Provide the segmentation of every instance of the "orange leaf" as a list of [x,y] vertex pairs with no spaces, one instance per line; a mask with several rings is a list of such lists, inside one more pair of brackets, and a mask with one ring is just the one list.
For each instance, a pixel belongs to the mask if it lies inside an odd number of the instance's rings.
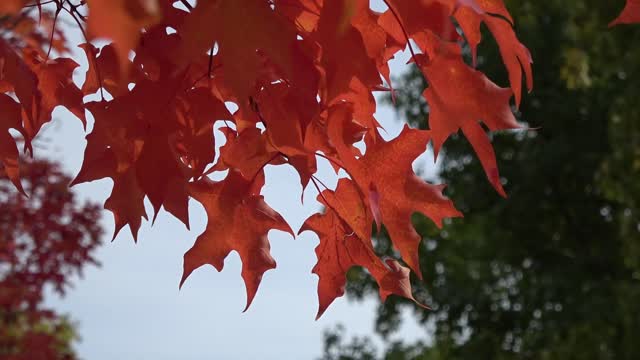
[[429,124],[434,142],[434,150],[437,154],[445,140],[452,134],[461,129],[470,141],[481,161],[489,180],[494,187],[502,196],[506,196],[500,180],[494,152],[485,133],[484,135],[479,121],[483,121],[491,130],[513,129],[520,128],[510,108],[509,102],[512,92],[508,89],[498,87],[480,72],[471,68],[462,61],[458,47],[454,51],[450,48],[434,55],[432,59],[421,68],[429,80],[429,86],[423,94],[430,106]]
[[89,8],[89,14],[88,29],[90,34],[95,38],[105,38],[113,41],[122,75],[126,74],[129,52],[137,47],[140,36],[141,30],[159,21],[161,14],[161,9],[159,4],[159,0],[87,0]]
[[[377,256],[372,247],[370,234],[372,219],[354,183],[347,179],[340,179],[335,192],[328,190],[324,191],[318,196],[318,200],[328,206],[323,214],[315,214],[306,220],[300,231],[311,230],[318,234],[320,242],[316,249],[317,262],[312,271],[319,276],[318,288],[319,308],[316,319],[322,315],[334,299],[343,295],[346,282],[345,276],[350,267],[358,265],[365,267],[377,281],[380,287],[380,295],[383,301],[392,293],[415,301],[412,295],[409,279],[409,270],[391,259],[384,261]],[[349,223],[353,224],[354,228],[350,227]]]
[[197,239],[194,245],[184,256],[184,270],[181,282],[181,286],[193,270],[208,263],[221,272],[224,265],[224,260],[231,251],[237,251],[242,261],[242,273],[247,293],[246,312],[256,293],[264,272],[277,266],[270,254],[270,247],[267,237],[268,230],[274,229],[294,233],[280,215],[268,206],[256,191],[253,182],[247,180],[235,171],[231,171],[223,181],[215,182],[205,178],[190,185],[189,189],[192,196],[203,205],[209,219],[205,230]]
[[351,121],[349,107],[343,106],[333,110],[329,131],[331,139],[338,149],[338,153],[346,169],[357,183],[361,194],[374,215],[378,210],[395,247],[399,250],[402,257],[418,276],[421,276],[418,260],[418,248],[421,238],[411,224],[411,215],[415,212],[421,212],[433,220],[436,225],[441,226],[444,218],[462,216],[442,193],[444,186],[428,184],[414,174],[412,167],[413,161],[425,151],[431,134],[427,131],[405,128],[398,137],[388,142],[380,139],[370,146],[362,158],[356,159],[348,152],[346,144],[341,143],[341,133],[347,123]]

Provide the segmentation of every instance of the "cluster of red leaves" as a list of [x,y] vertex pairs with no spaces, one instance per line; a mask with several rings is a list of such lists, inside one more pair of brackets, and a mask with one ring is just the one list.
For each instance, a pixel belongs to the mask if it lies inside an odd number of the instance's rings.
[[[385,0],[388,9],[382,13],[371,10],[369,0],[199,0],[196,7],[186,0],[55,0],[34,4],[71,17],[89,38],[105,38],[113,42],[99,49],[89,43],[81,44],[90,64],[81,89],[70,80],[77,63],[67,58],[53,58],[24,41],[17,45],[0,38],[1,128],[0,157],[10,177],[19,188],[17,151],[6,129],[19,129],[27,146],[57,105],[64,106],[85,123],[85,109],[94,117],[93,131],[88,135],[84,162],[75,184],[110,177],[115,185],[104,206],[115,214],[116,234],[127,224],[135,237],[145,214],[144,197],[152,203],[155,217],[162,207],[189,226],[187,203],[190,197],[203,204],[209,219],[208,226],[185,256],[183,282],[193,270],[208,263],[221,270],[226,256],[235,249],[241,256],[249,306],[264,272],[275,267],[266,235],[270,228],[293,232],[281,216],[268,206],[260,194],[266,165],[288,164],[298,171],[303,188],[311,183],[320,190],[315,175],[319,156],[328,159],[337,171],[342,168],[350,175],[333,190],[322,190],[318,198],[327,208],[324,214],[313,215],[303,227],[319,234],[318,263],[313,272],[319,275],[320,315],[343,290],[346,270],[353,265],[363,265],[379,281],[381,297],[394,294],[412,298],[407,269],[395,260],[382,260],[373,253],[371,223],[384,224],[404,261],[419,276],[417,249],[421,239],[411,225],[410,214],[421,211],[439,225],[442,219],[461,215],[442,193],[443,186],[427,184],[413,173],[411,164],[432,141],[436,154],[449,136],[461,130],[473,146],[493,187],[504,196],[493,149],[482,123],[491,131],[518,128],[509,99],[513,96],[516,108],[520,102],[524,78],[527,90],[532,88],[530,52],[517,40],[511,16],[501,0]],[[430,131],[405,129],[397,138],[387,142],[378,134],[373,91],[392,90],[388,62],[407,46],[430,86],[423,93],[430,107]],[[463,59],[462,46],[470,46],[474,61],[483,23],[496,39],[509,77],[510,88],[501,88]],[[1,4],[0,11],[19,16],[32,1],[12,0]],[[222,120],[226,144],[216,153],[214,143],[214,122]],[[637,0],[631,0],[619,23],[637,16]],[[228,171],[223,181],[209,180],[209,173]],[[103,100],[84,103],[83,97],[97,92]],[[231,102],[238,108],[232,114],[224,104]]]
[[25,189],[31,196],[27,198],[20,194],[8,180],[6,172],[0,171],[0,359],[57,359],[59,354],[58,337],[54,328],[49,334],[41,329],[43,324],[50,323],[56,326],[64,326],[57,322],[57,314],[43,307],[44,288],[51,287],[62,296],[69,285],[71,275],[78,273],[88,264],[97,264],[93,254],[101,241],[102,229],[98,222],[101,210],[97,205],[87,204],[80,206],[68,187],[71,180],[54,165],[46,162],[33,162],[22,166],[22,179],[25,184]]

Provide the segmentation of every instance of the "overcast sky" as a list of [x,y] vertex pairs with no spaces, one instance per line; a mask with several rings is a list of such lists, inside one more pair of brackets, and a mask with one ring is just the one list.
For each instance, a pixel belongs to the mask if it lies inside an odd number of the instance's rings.
[[[184,225],[165,212],[161,212],[153,227],[144,223],[140,231],[138,244],[134,244],[128,228],[124,228],[114,242],[109,242],[114,229],[111,212],[104,211],[102,222],[107,232],[105,243],[98,252],[101,268],[89,267],[64,299],[51,294],[46,302],[60,312],[69,314],[76,323],[82,339],[76,346],[79,355],[86,360],[172,359],[313,359],[322,353],[322,332],[340,322],[345,324],[349,334],[372,334],[375,302],[351,303],[344,298],[337,299],[318,322],[314,320],[317,309],[317,277],[310,272],[316,260],[314,250],[319,240],[312,232],[305,232],[294,239],[288,234],[276,230],[269,233],[273,256],[277,262],[277,268],[266,273],[251,307],[246,313],[242,313],[246,301],[244,287],[240,274],[241,263],[235,251],[227,258],[223,272],[219,273],[211,266],[203,267],[193,273],[179,292],[178,285],[182,270],[182,257],[205,227],[206,221],[204,210],[196,202],[190,201],[191,232]],[[317,211],[316,190],[311,186],[306,190],[304,205],[300,201],[300,183],[292,168],[285,166],[267,167],[266,187],[262,190],[267,203],[283,215],[295,232],[309,215]],[[35,156],[50,156],[62,162],[68,173],[76,175],[80,167],[85,146],[84,133],[80,122],[65,110],[57,109],[54,121],[43,130],[50,140]],[[107,198],[112,184],[110,179],[75,186],[75,190],[82,198],[102,202]],[[397,135],[402,125],[389,107],[379,108],[377,117],[391,137]],[[406,339],[424,338],[424,331],[409,320],[399,335]],[[323,160],[319,177],[331,187],[335,183],[327,163]],[[403,55],[392,64],[392,72],[398,76],[404,69],[407,56]],[[84,63],[76,75],[81,79],[86,68]],[[433,171],[433,162],[421,161]]]

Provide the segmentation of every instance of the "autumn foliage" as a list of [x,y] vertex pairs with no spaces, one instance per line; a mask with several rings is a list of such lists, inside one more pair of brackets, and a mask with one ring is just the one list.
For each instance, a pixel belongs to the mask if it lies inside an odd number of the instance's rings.
[[4,173],[0,170],[0,358],[12,360],[26,359],[73,359],[73,353],[69,347],[71,339],[64,339],[69,330],[69,322],[44,305],[45,290],[52,290],[63,296],[70,285],[72,276],[79,274],[88,265],[97,265],[94,253],[100,244],[103,230],[99,222],[101,209],[95,204],[80,204],[68,187],[71,180],[54,164],[43,161],[23,163],[21,176],[26,190],[32,197],[26,198],[15,189]]
[[[165,0],[69,0],[35,1],[9,0],[1,4],[3,36],[0,40],[0,137],[0,158],[9,177],[21,190],[17,147],[7,129],[18,130],[25,152],[57,105],[68,108],[85,126],[92,117],[83,164],[74,184],[106,178],[113,179],[113,190],[104,207],[114,214],[116,234],[127,224],[135,238],[145,213],[145,197],[153,206],[153,218],[163,208],[189,226],[188,200],[192,198],[204,205],[209,221],[206,229],[185,256],[183,282],[195,268],[209,263],[220,271],[231,250],[240,253],[249,307],[264,272],[277,266],[269,253],[268,230],[293,231],[284,219],[263,201],[264,166],[289,164],[298,172],[303,187],[316,186],[325,212],[311,216],[300,230],[313,230],[320,237],[317,266],[320,315],[335,298],[342,295],[348,268],[356,264],[365,267],[378,282],[382,298],[394,294],[410,298],[409,269],[420,275],[417,252],[421,238],[411,225],[411,213],[422,212],[440,226],[443,219],[461,215],[443,194],[444,185],[427,184],[413,173],[412,162],[432,143],[436,155],[449,136],[461,130],[472,145],[496,191],[505,197],[488,131],[520,128],[512,112],[520,103],[523,91],[532,89],[531,56],[514,31],[514,21],[501,0],[386,0],[387,10],[381,13],[372,10],[368,0],[201,0],[196,2]],[[388,142],[380,136],[373,91],[393,91],[388,61],[405,48],[428,82],[423,94],[430,107],[429,130],[404,129],[398,137]],[[483,24],[497,42],[509,81],[508,87],[500,87],[474,68]],[[407,268],[394,259],[381,259],[372,251],[372,224],[384,225]],[[324,187],[315,177],[318,159],[327,159],[336,171],[343,169],[349,176],[340,180],[335,191]],[[71,79],[78,63],[69,57],[69,46],[80,46],[89,64],[81,87]],[[59,21],[63,17],[75,24],[87,42],[72,45]],[[638,21],[638,0],[630,0],[615,24]],[[219,120],[226,142],[218,151],[214,143],[214,127]],[[211,173],[227,173],[220,182],[209,179]],[[107,39],[109,44],[99,47],[88,40]],[[471,61],[465,61],[463,49],[470,49]]]

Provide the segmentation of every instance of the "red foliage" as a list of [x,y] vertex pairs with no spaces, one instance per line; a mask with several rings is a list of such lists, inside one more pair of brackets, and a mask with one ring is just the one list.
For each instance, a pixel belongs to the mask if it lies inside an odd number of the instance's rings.
[[[202,0],[194,8],[187,0],[59,0],[47,1],[4,1],[0,13],[13,14],[2,18],[5,35],[0,40],[0,114],[0,158],[11,180],[19,187],[18,152],[7,129],[17,129],[24,137],[26,149],[57,104],[66,107],[84,123],[85,109],[94,117],[93,129],[88,136],[84,162],[75,184],[110,177],[115,185],[104,206],[115,214],[116,234],[127,224],[135,238],[143,218],[148,218],[143,203],[146,196],[154,207],[154,218],[162,207],[188,225],[188,198],[201,202],[207,211],[210,224],[185,257],[183,281],[196,267],[210,263],[221,271],[224,259],[233,249],[241,254],[249,304],[265,271],[275,267],[265,234],[271,229],[291,231],[282,218],[265,204],[259,195],[266,165],[288,164],[297,170],[303,187],[314,184],[318,156],[327,157],[336,169],[343,168],[351,176],[334,192],[328,189],[320,194],[328,213],[313,216],[305,226],[321,235],[316,271],[320,276],[321,313],[342,290],[344,272],[353,264],[366,266],[380,283],[382,296],[393,293],[411,298],[406,269],[397,262],[378,259],[371,249],[371,222],[385,224],[404,261],[419,274],[416,251],[420,238],[410,224],[411,212],[421,211],[439,225],[443,218],[461,215],[442,194],[443,186],[426,184],[412,173],[411,164],[432,140],[436,153],[451,134],[461,130],[474,147],[494,188],[504,196],[494,151],[481,122],[492,131],[519,127],[512,113],[511,96],[518,107],[524,81],[528,90],[532,89],[531,56],[514,32],[513,20],[501,0],[385,0],[388,9],[381,14],[370,9],[370,0]],[[430,86],[423,93],[431,108],[430,130],[405,130],[398,139],[388,142],[379,137],[373,92],[391,89],[389,61],[407,46]],[[70,79],[77,64],[66,56],[64,37],[54,28],[59,15],[74,21],[89,39],[105,38],[113,42],[98,49],[89,43],[81,44],[90,64],[81,88]],[[509,78],[510,88],[501,88],[474,68],[481,23],[486,25],[498,44]],[[227,144],[215,154],[213,125],[223,119]],[[630,0],[617,23],[637,20],[637,0]],[[209,173],[229,170],[226,179],[216,182],[207,179]],[[462,46],[469,46],[473,55],[472,65],[464,61]],[[33,8],[50,21],[37,28]],[[8,25],[26,21],[26,29],[18,33]],[[224,103],[233,102],[238,109],[231,115]],[[368,149],[363,153],[354,145],[363,140]],[[101,100],[82,101],[87,94]]]
[[640,0],[626,0],[626,4],[623,10],[619,16],[609,24],[612,26],[619,24],[623,24],[640,23]]
[[25,197],[17,192],[4,173],[0,173],[0,357],[12,359],[59,358],[48,353],[56,354],[56,335],[38,331],[38,326],[47,321],[54,321],[58,315],[42,307],[44,291],[48,286],[62,295],[70,284],[70,276],[80,273],[87,264],[97,264],[93,254],[100,242],[103,230],[99,224],[100,208],[93,204],[80,205],[68,188],[70,179],[53,164],[45,162],[32,162],[22,166],[22,180],[30,197]]

